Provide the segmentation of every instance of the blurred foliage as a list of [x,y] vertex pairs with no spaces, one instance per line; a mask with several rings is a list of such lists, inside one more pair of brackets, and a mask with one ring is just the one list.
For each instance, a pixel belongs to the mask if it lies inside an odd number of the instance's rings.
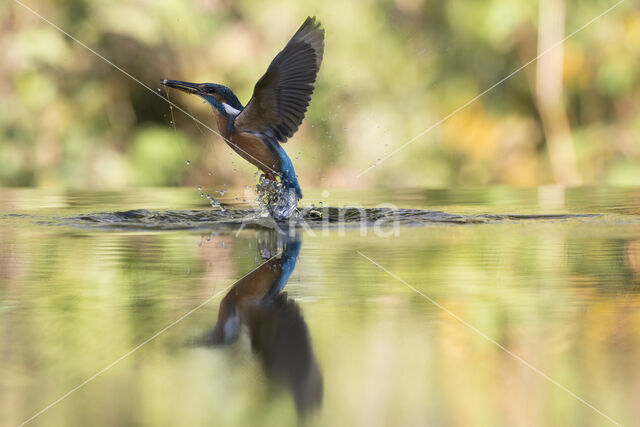
[[[311,105],[302,128],[286,147],[293,160],[303,186],[437,186],[490,184],[535,185],[559,181],[547,145],[554,127],[542,123],[540,110],[545,104],[536,102],[536,79],[544,81],[535,62],[359,179],[356,175],[536,56],[548,22],[539,22],[539,2],[486,0],[385,0],[361,2],[221,0],[92,0],[54,1],[30,0],[26,4],[156,91],[162,78],[225,83],[246,103],[258,78],[307,15],[317,15],[326,29],[325,58]],[[254,169],[221,143],[221,139],[176,110],[173,118],[162,92],[154,94],[12,1],[0,4],[0,49],[0,184],[7,186],[58,186],[88,188],[119,188],[133,186],[247,184]],[[640,73],[640,11],[634,2],[626,2],[572,38],[560,48],[561,118],[566,116],[572,137],[564,142],[575,160],[577,181],[588,184],[637,184],[640,174]],[[602,0],[542,0],[566,8],[566,19],[558,24],[562,35],[571,33],[615,3]],[[182,94],[170,93],[176,102],[214,128],[216,124],[207,106]]]

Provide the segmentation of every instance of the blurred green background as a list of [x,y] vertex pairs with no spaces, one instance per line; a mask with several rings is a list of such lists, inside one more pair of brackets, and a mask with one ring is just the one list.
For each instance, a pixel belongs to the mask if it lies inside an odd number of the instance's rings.
[[[231,87],[246,104],[254,84],[307,15],[317,15],[326,29],[325,59],[306,120],[296,136],[285,147],[293,160],[303,187],[433,187],[500,184],[526,186],[545,184],[636,185],[640,179],[640,72],[640,11],[636,2],[627,1],[416,141],[389,160],[359,178],[358,173],[462,105],[616,3],[611,0],[539,0],[453,0],[315,1],[135,0],[26,0],[26,4],[155,90],[163,78],[223,83]],[[112,189],[141,186],[249,184],[254,169],[223,144],[221,139],[176,110],[173,119],[168,104],[11,0],[0,4],[0,157],[0,185]],[[208,107],[197,100],[174,92],[169,94],[174,101],[214,128],[215,123]]]

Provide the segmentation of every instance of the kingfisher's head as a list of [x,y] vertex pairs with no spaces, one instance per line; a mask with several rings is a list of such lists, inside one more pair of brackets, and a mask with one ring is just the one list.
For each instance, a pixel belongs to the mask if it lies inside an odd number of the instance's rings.
[[162,80],[161,83],[166,86],[180,90],[187,93],[196,95],[202,98],[210,104],[210,105],[215,106],[214,99],[218,104],[227,105],[233,109],[239,111],[243,109],[243,106],[233,92],[227,87],[219,84],[211,83],[195,83],[173,80]]

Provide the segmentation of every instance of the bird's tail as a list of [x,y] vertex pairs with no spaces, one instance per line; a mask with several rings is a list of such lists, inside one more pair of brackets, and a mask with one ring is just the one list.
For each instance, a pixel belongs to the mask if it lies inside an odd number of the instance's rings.
[[294,171],[291,175],[283,173],[282,178],[282,182],[284,187],[288,190],[294,190],[296,195],[298,199],[302,199],[302,193]]

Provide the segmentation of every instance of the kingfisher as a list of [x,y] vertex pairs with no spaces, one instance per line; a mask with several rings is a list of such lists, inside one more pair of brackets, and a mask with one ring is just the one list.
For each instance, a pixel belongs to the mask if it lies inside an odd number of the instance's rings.
[[322,62],[324,49],[324,31],[315,17],[308,17],[284,48],[275,57],[264,74],[255,85],[253,94],[246,106],[242,105],[235,94],[226,86],[213,83],[193,83],[175,80],[163,80],[161,84],[201,97],[212,107],[220,134],[228,145],[242,157],[260,169],[268,179],[275,180],[278,175],[284,188],[295,193],[298,199],[303,197],[292,162],[280,144],[292,137],[302,122],[314,90],[314,85]]

